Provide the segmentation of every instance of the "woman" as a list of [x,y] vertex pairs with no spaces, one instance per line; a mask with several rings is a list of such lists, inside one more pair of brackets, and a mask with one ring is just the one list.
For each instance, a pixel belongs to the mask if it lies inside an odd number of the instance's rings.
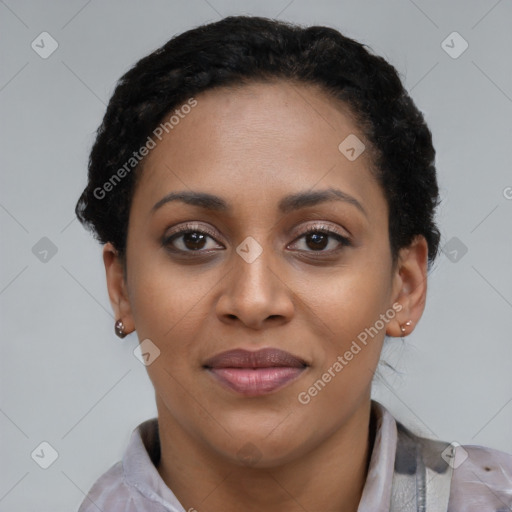
[[420,438],[398,423],[384,407],[371,399],[371,385],[385,337],[408,336],[420,320],[425,305],[428,270],[437,255],[440,235],[433,218],[439,201],[431,133],[391,65],[333,29],[321,27],[304,28],[262,18],[232,17],[182,33],[139,62],[122,77],[111,100],[90,156],[88,184],[77,205],[77,215],[102,243],[109,296],[117,319],[114,330],[121,338],[136,330],[140,343],[140,354],[155,389],[158,416],[135,429],[122,461],[113,466],[95,483],[79,511],[305,511],[507,511],[512,505],[512,457],[499,451]]

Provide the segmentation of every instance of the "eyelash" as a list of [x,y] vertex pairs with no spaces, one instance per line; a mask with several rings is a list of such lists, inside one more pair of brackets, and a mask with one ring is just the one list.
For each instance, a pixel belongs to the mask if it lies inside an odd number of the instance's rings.
[[[185,234],[196,233],[209,236],[216,241],[216,234],[208,229],[203,227],[199,228],[197,225],[189,224],[184,226],[179,230],[164,238],[162,242],[163,246],[176,253],[197,254],[207,254],[217,250],[197,250],[197,251],[172,248],[171,245],[174,241]],[[312,233],[317,233],[327,235],[335,239],[340,242],[342,246],[351,246],[350,240],[346,237],[324,225],[317,225],[309,227],[294,240],[298,240]],[[326,251],[322,250],[316,251],[311,250],[302,252],[317,254],[331,254],[342,249],[339,248]]]

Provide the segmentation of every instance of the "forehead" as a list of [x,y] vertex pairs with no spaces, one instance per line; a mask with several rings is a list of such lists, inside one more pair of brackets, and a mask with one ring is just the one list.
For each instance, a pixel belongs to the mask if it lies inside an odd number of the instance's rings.
[[[370,147],[347,107],[327,96],[319,87],[285,82],[255,83],[237,87],[211,89],[194,97],[197,104],[191,109],[184,109],[180,116],[175,115],[172,127],[165,131],[156,145],[144,159],[142,175],[137,187],[132,207],[148,210],[161,198],[172,191],[199,190],[226,198],[227,202],[262,205],[267,202],[276,202],[280,197],[300,191],[333,187],[340,189],[377,209],[385,207],[384,198],[370,171]],[[346,140],[358,140],[365,145],[364,151],[354,160],[350,160],[338,147]]]

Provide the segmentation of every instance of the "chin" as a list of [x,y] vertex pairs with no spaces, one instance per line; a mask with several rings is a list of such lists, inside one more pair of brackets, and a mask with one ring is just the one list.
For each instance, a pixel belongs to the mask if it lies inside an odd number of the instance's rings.
[[[219,454],[234,464],[243,467],[264,469],[275,468],[289,463],[305,454],[309,450],[309,445],[315,442],[313,436],[305,437],[305,431],[297,426],[297,436],[292,435],[291,431],[296,430],[288,424],[285,428],[276,428],[276,424],[283,427],[282,417],[280,422],[274,422],[272,427],[266,422],[257,428],[255,422],[244,430],[227,428],[232,435],[223,439],[222,446],[217,445]],[[210,446],[215,446],[214,441]]]
[[255,443],[248,441],[243,444],[234,452],[228,453],[232,463],[240,467],[256,469],[271,469],[279,467],[289,463],[299,457],[302,450],[299,445],[295,447],[287,446],[282,446],[275,450],[276,443],[272,443],[272,447],[268,447],[265,443]]

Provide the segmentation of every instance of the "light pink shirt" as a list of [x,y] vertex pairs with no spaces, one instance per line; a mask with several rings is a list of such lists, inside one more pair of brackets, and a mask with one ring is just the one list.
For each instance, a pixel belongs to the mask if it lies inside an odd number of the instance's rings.
[[[78,512],[187,512],[161,478],[150,455],[158,452],[158,420],[154,418],[141,423],[133,432],[122,459],[114,465],[97,480],[82,503]],[[468,457],[452,474],[448,512],[512,512],[512,455],[492,449],[479,446],[463,446],[461,451],[466,450]],[[372,401],[372,413],[376,418],[376,434],[366,482],[357,512],[390,512],[393,473],[397,443],[397,423],[391,414],[378,402]]]

